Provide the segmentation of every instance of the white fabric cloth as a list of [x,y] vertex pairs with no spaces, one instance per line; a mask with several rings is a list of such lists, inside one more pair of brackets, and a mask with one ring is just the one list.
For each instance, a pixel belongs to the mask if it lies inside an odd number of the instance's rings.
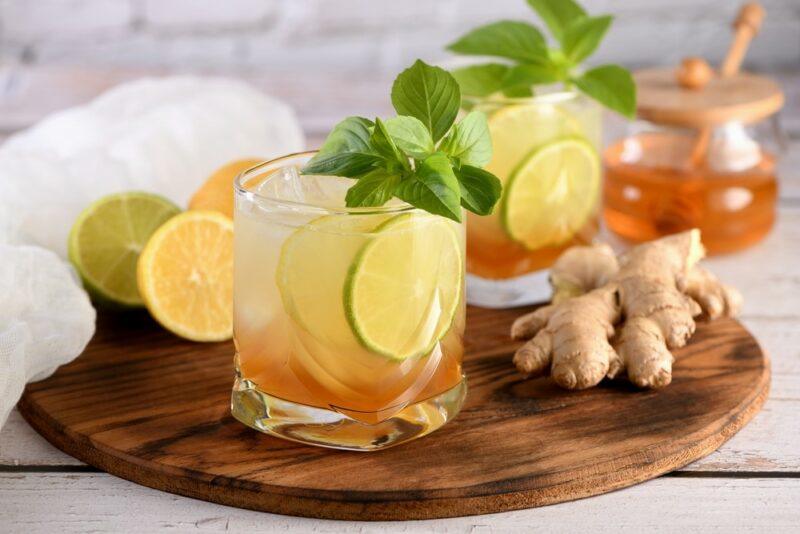
[[4,423],[11,409],[18,399],[28,381],[38,380],[50,375],[57,367],[71,360],[82,351],[94,332],[95,313],[86,294],[81,288],[69,266],[51,251],[35,246],[0,245],[0,400],[0,424]]
[[193,192],[215,169],[232,160],[243,158],[267,158],[302,150],[306,141],[290,107],[263,94],[243,82],[221,78],[171,77],[136,81],[116,87],[86,105],[56,113],[35,126],[10,138],[0,149],[0,428],[28,381],[42,379],[79,354],[94,333],[95,313],[65,259],[67,235],[78,213],[93,200],[113,192],[139,190],[162,194],[183,207]]

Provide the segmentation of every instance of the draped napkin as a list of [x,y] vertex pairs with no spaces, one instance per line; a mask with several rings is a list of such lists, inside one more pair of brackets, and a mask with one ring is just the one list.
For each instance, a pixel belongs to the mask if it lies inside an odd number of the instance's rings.
[[235,159],[272,157],[302,150],[306,141],[291,108],[242,82],[225,78],[169,77],[140,80],[115,87],[86,105],[56,113],[35,126],[8,139],[0,149],[0,428],[28,382],[48,377],[59,366],[77,357],[94,334],[95,312],[66,258],[67,235],[81,209],[103,195],[122,191],[139,190],[162,194],[183,207],[193,192],[215,169]]

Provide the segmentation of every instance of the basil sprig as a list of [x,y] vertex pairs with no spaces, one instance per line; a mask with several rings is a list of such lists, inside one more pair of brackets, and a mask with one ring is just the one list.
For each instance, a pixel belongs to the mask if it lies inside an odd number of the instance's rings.
[[460,54],[503,58],[503,63],[486,63],[453,70],[453,74],[460,86],[463,96],[484,97],[499,92],[511,97],[532,96],[535,84],[563,83],[567,87],[574,86],[603,105],[630,118],[634,117],[636,104],[636,89],[630,72],[617,65],[604,65],[582,71],[579,64],[596,51],[612,22],[612,16],[591,16],[578,4],[572,0],[526,0],[544,22],[558,47],[549,47],[541,31],[535,25],[518,21],[500,21],[476,28],[449,45],[447,49]]
[[482,112],[472,111],[455,123],[461,102],[461,90],[456,80],[446,71],[418,60],[398,76],[392,86],[391,99],[398,116],[384,120],[377,118],[373,121],[362,117],[348,117],[334,127],[318,152],[302,170],[302,174],[333,175],[356,179],[344,198],[348,207],[377,207],[396,197],[416,207],[461,222],[462,207],[480,215],[490,214],[501,195],[501,184],[497,177],[481,168],[491,160],[492,146],[486,117]]

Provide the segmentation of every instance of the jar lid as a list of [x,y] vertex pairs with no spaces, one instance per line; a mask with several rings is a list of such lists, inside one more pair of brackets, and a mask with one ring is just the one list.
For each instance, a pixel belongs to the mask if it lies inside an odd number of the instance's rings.
[[728,76],[712,76],[700,87],[690,88],[679,80],[680,71],[673,68],[653,68],[638,71],[633,75],[637,86],[637,111],[640,118],[656,123],[697,128],[733,121],[752,123],[776,113],[784,104],[784,97],[780,86],[773,79],[744,72],[735,73]]

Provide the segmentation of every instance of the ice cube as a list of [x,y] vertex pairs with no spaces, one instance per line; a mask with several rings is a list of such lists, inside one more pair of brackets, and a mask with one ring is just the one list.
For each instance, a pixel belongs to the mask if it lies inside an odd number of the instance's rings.
[[273,200],[305,204],[307,206],[332,209],[345,207],[345,196],[348,189],[355,183],[352,179],[333,176],[307,175],[301,174],[297,166],[292,165],[281,169],[270,176],[252,189],[255,193]]
[[300,184],[300,175],[297,166],[287,166],[267,176],[252,189],[255,194],[270,199],[292,202],[304,202],[304,196]]

